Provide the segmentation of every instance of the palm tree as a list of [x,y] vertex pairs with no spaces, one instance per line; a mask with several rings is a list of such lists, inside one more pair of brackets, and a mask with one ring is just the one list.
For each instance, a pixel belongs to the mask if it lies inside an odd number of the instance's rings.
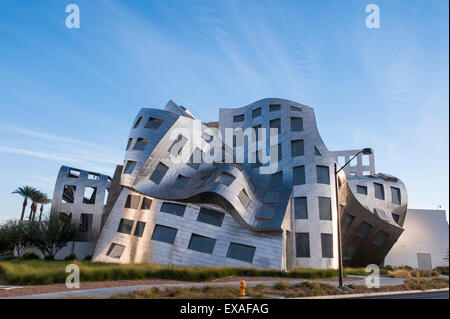
[[37,208],[38,204],[37,204],[39,200],[43,195],[40,191],[36,190],[30,197],[30,198],[32,201],[32,203],[30,209],[29,221],[33,220],[34,221]]
[[20,221],[21,219],[21,222],[24,218],[25,210],[28,203],[27,199],[32,197],[31,196],[37,191],[34,187],[28,186],[23,186],[16,189],[16,190],[11,193],[13,194],[17,194],[23,197],[24,198],[22,212]]
[[[42,219],[43,211],[45,203],[46,204],[52,203],[51,202],[51,201],[47,196],[47,194],[41,193],[41,196],[38,198],[37,203],[37,204],[41,204],[40,210],[39,221],[39,223]],[[33,219],[34,221],[34,217],[33,215]]]

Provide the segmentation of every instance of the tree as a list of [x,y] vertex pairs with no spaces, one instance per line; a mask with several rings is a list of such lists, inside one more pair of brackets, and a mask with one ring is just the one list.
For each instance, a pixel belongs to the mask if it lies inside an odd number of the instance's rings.
[[34,187],[28,186],[23,186],[16,189],[16,190],[11,193],[13,194],[17,194],[23,197],[24,198],[22,212],[20,221],[24,219],[25,210],[28,203],[27,201],[28,199],[29,198],[37,192],[37,191]]
[[[42,219],[43,212],[44,208],[44,205],[47,204],[51,203],[51,201],[47,196],[47,194],[41,193],[37,200],[37,204],[41,204],[40,210],[39,221],[43,220]],[[34,221],[34,217],[33,215],[33,219]]]
[[18,256],[21,257],[25,249],[31,246],[28,229],[28,223],[22,221],[18,221],[9,221],[4,224],[0,227],[0,240],[4,246],[4,253],[13,252],[15,250]]
[[32,221],[28,223],[27,235],[32,245],[40,250],[44,255],[50,259],[54,259],[56,255],[67,243],[72,241],[76,238],[78,231],[74,224],[67,220],[59,217],[57,214],[50,214],[49,217],[40,222]]
[[35,219],[35,215],[37,210],[38,202],[44,195],[44,194],[37,190],[35,192],[31,194],[30,198],[32,201],[31,207],[30,210],[29,221],[34,221]]

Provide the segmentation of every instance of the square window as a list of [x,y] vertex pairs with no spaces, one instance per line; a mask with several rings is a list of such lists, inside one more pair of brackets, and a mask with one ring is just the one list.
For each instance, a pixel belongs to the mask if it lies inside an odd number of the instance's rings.
[[97,189],[96,187],[85,187],[84,191],[83,204],[95,204],[96,195]]
[[248,195],[244,189],[242,189],[238,196],[239,199],[244,208],[248,208],[249,204],[250,204],[250,200]]
[[173,244],[177,233],[177,229],[175,228],[165,226],[161,225],[155,225],[154,231],[152,236],[152,240],[168,243],[169,244]]
[[269,111],[272,112],[276,111],[280,111],[281,107],[281,105],[279,104],[271,104],[269,107]]
[[296,185],[301,185],[305,184],[305,167],[303,166],[298,166],[293,168],[293,184]]
[[148,198],[144,197],[142,202],[141,209],[142,210],[149,210],[151,208],[152,200]]
[[184,189],[189,182],[190,180],[190,178],[180,175],[178,175],[177,179],[175,181],[174,186],[173,184],[174,189]]
[[149,139],[139,138],[138,138],[134,146],[133,150],[144,151],[147,145],[150,140]]
[[158,184],[161,182],[169,168],[164,164],[160,162],[155,169],[149,179],[155,183]]
[[333,258],[333,241],[332,234],[321,233],[321,237],[322,257],[324,258]]
[[367,187],[365,186],[359,185],[355,186],[357,187],[357,193],[365,195],[367,195]]
[[112,243],[106,255],[108,256],[119,260],[124,250],[125,246],[113,243]]
[[180,134],[173,142],[169,150],[169,153],[174,156],[176,157],[179,156],[183,148],[187,141],[187,138]]
[[328,197],[318,197],[319,205],[319,212],[320,220],[332,220],[331,205],[331,199]]
[[401,194],[400,189],[395,187],[391,187],[392,201],[395,205],[396,204],[400,205],[401,203]]
[[316,166],[317,178],[317,183],[327,184],[331,184],[330,183],[329,166],[324,166],[318,165]]
[[117,231],[118,232],[127,234],[131,234],[132,229],[133,227],[134,221],[132,220],[122,218],[119,223],[119,225]]
[[252,263],[256,248],[252,246],[245,245],[236,243],[230,243],[230,245],[228,249],[226,257],[239,260],[250,263]]
[[280,135],[281,133],[281,120],[279,119],[275,119],[270,121],[270,135]]
[[125,167],[123,174],[131,174],[133,171],[137,163],[136,161],[128,161]]
[[281,171],[276,173],[275,173],[271,175],[269,185],[269,187],[278,187],[282,185],[283,177],[283,171]]
[[76,190],[76,186],[70,185],[65,185],[63,190],[62,201],[64,203],[74,203],[74,201]]
[[384,200],[385,198],[384,190],[384,186],[383,185],[378,183],[374,183],[375,193],[375,197],[379,199]]
[[225,172],[225,173],[220,174],[218,178],[217,178],[215,182],[223,184],[227,186],[230,186],[231,184],[235,179],[235,177],[234,176],[230,174]]
[[161,207],[160,211],[165,213],[172,214],[178,216],[183,217],[185,212],[186,206],[186,205],[179,204],[175,203],[164,202]]
[[192,234],[191,238],[189,242],[188,249],[205,253],[212,254],[216,241],[216,239],[211,238],[195,234]]
[[303,131],[303,118],[299,117],[291,117],[291,132],[296,132]]
[[137,209],[138,209],[139,204],[140,200],[140,196],[138,195],[128,195],[125,204],[124,208]]
[[137,221],[136,226],[134,233],[134,236],[138,237],[142,237],[145,228],[146,222],[138,221]]
[[310,248],[309,233],[296,233],[296,257],[299,258],[310,258]]
[[383,246],[384,242],[386,241],[389,236],[389,234],[383,231],[379,231],[372,242],[375,245],[379,247]]
[[343,220],[343,226],[342,226],[344,230],[347,230],[351,225],[355,217],[353,215],[347,214],[346,214]]
[[361,238],[365,238],[366,236],[372,228],[372,225],[369,224],[365,222],[362,222],[359,226],[356,232],[356,236],[360,237]]
[[144,128],[148,129],[157,130],[163,122],[163,120],[156,118],[154,118],[150,117],[146,124]]
[[295,141],[291,141],[291,156],[293,157],[300,156],[304,156],[304,141],[302,140],[293,140]]
[[205,223],[216,226],[221,227],[223,222],[224,216],[226,214],[217,211],[202,207],[199,212],[198,216],[197,221]]
[[252,111],[252,118],[255,118],[261,116],[261,107],[257,108],[253,110]]
[[295,197],[294,200],[294,205],[295,219],[308,219],[307,199],[306,197]]
[[81,213],[80,218],[79,231],[82,232],[91,232],[92,228],[93,218],[93,214],[87,213]]
[[135,129],[138,127],[142,120],[142,117],[139,117],[135,123],[134,128]]
[[244,115],[245,114],[239,114],[241,115],[237,115],[233,117],[233,122],[235,123],[239,122],[243,122],[245,118]]

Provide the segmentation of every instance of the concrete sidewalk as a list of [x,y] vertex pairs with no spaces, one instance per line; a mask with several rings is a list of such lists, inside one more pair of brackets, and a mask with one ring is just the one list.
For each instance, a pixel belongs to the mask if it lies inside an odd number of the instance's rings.
[[[88,298],[107,298],[115,295],[128,293],[134,291],[146,289],[157,288],[163,290],[167,287],[174,288],[204,287],[207,286],[232,286],[239,287],[239,281],[233,282],[223,282],[218,281],[214,282],[189,283],[183,284],[157,284],[128,286],[122,286],[102,288],[81,290],[68,291],[42,294],[11,297],[4,299],[55,299]],[[311,280],[300,279],[296,280],[282,280],[291,285],[307,281],[327,284],[337,286],[338,282],[335,280],[325,280],[327,279]],[[356,285],[365,285],[365,277],[355,276],[349,276],[347,280],[343,280],[345,285],[351,284]],[[397,285],[403,283],[404,279],[394,278],[380,277],[380,285]],[[261,284],[272,286],[280,280],[263,280],[261,281],[247,281],[246,283],[247,287],[252,287]]]

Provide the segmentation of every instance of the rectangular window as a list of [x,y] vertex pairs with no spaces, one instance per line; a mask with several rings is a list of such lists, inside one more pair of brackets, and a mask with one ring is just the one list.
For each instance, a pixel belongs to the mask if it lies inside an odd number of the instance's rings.
[[169,150],[169,153],[174,156],[176,157],[179,156],[183,148],[187,141],[187,138],[180,134],[173,142]]
[[310,248],[309,233],[296,233],[296,257],[299,258],[309,258],[310,256]]
[[113,243],[112,243],[109,249],[108,248],[107,256],[118,259],[120,259],[121,256],[124,250],[125,246]]
[[128,161],[123,172],[123,174],[131,174],[133,171],[137,163],[136,161]]
[[345,250],[344,253],[343,259],[345,260],[349,260],[352,259],[356,251],[356,247],[352,245],[348,245]]
[[83,204],[95,204],[96,195],[97,189],[96,187],[85,187],[84,191]]
[[155,169],[150,178],[150,180],[157,184],[158,184],[161,182],[169,168],[164,164],[160,162]]
[[62,201],[64,203],[74,203],[74,201],[76,190],[76,186],[70,185],[65,185],[63,190]]
[[138,138],[134,146],[133,150],[144,151],[147,145],[150,140],[151,139]]
[[230,245],[228,249],[226,257],[243,261],[250,263],[252,263],[256,248],[252,246],[245,245],[236,243],[230,243]]
[[253,110],[252,111],[252,118],[255,118],[261,116],[261,107],[257,108]]
[[152,200],[148,198],[144,197],[141,205],[141,210],[149,210],[151,208]]
[[100,174],[96,173],[93,173],[89,172],[88,175],[88,179],[91,180],[99,180],[100,178]]
[[137,221],[136,226],[134,233],[134,236],[138,237],[142,237],[143,233],[145,228],[146,222],[141,221]]
[[233,122],[235,123],[239,122],[243,122],[245,118],[244,115],[245,114],[239,114],[241,115],[237,115],[233,117]]
[[200,167],[202,160],[202,159],[204,156],[204,152],[199,149],[200,148],[195,148],[194,152],[193,152],[187,165],[194,169],[198,169]]
[[333,258],[333,241],[332,234],[329,234],[321,233],[321,237],[322,257],[325,258]]
[[355,186],[357,187],[357,193],[365,195],[367,195],[367,187],[365,186],[359,185]]
[[306,197],[295,197],[294,200],[294,206],[295,218],[298,219],[308,219],[307,199]]
[[401,194],[400,189],[395,187],[391,187],[392,201],[395,205],[396,204],[400,205],[401,203]]
[[145,126],[146,130],[147,129],[157,130],[163,122],[163,120],[155,118],[150,117]]
[[291,156],[293,157],[300,156],[304,156],[304,141],[302,140],[293,140],[295,141],[291,141]]
[[276,173],[275,173],[271,175],[269,185],[269,187],[278,187],[282,185],[283,177],[283,171],[281,171]]
[[270,154],[271,158],[270,159],[272,163],[279,162],[282,160],[282,144],[278,144],[276,145],[272,145],[270,148]]
[[261,140],[262,136],[262,131],[261,133],[262,127],[262,125],[260,124],[253,127],[253,129],[252,142],[254,143]]
[[301,185],[305,184],[305,167],[303,166],[298,166],[293,168],[293,184],[296,185]]
[[383,231],[379,231],[372,242],[375,245],[379,247],[383,246],[384,243],[389,236],[389,234]]
[[249,204],[250,204],[250,200],[248,195],[244,189],[242,189],[238,196],[239,199],[244,208],[248,208]]
[[297,117],[291,117],[291,132],[294,132],[303,131],[303,118]]
[[327,166],[316,165],[317,179],[317,183],[328,184],[330,184],[329,167]]
[[290,110],[293,111],[302,111],[302,109],[298,107],[294,106],[290,106]]
[[161,225],[155,225],[154,231],[152,236],[152,240],[168,243],[169,244],[173,244],[177,233],[177,229],[175,228],[165,226]]
[[221,227],[223,222],[224,216],[226,214],[217,211],[202,207],[199,212],[198,216],[197,221],[209,224],[216,226]]
[[320,220],[332,220],[331,205],[331,199],[328,197],[318,197],[319,205],[319,212]]
[[69,169],[69,171],[67,177],[72,178],[79,178],[80,176],[81,171],[79,170],[73,169]]
[[280,135],[281,133],[281,120],[279,119],[275,119],[270,121],[270,135]]
[[91,232],[92,228],[93,216],[93,214],[87,213],[81,213],[80,218],[79,232]]
[[343,226],[342,226],[344,230],[347,230],[349,228],[353,221],[355,217],[353,215],[347,214],[346,214],[343,220]]
[[365,238],[367,234],[368,234],[372,227],[373,226],[365,222],[362,222],[359,226],[356,232],[356,236],[360,237],[361,238]]
[[189,182],[190,180],[190,178],[180,175],[178,175],[177,179],[175,181],[174,186],[173,184],[174,189],[184,189]]
[[139,117],[136,122],[134,126],[134,130],[135,129],[138,127],[142,120],[142,117]]
[[215,182],[223,184],[227,186],[230,186],[231,184],[235,179],[236,178],[232,175],[228,173],[222,173],[216,180]]
[[137,209],[138,209],[140,198],[140,196],[138,195],[128,195],[127,198],[124,208]]
[[269,111],[272,112],[276,111],[280,111],[281,107],[281,105],[277,104],[271,104],[269,107]]
[[212,254],[216,241],[216,239],[211,238],[195,234],[192,234],[188,247],[188,249],[205,253]]
[[127,234],[131,234],[132,229],[133,227],[134,221],[132,220],[122,218],[120,221],[117,231],[118,232]]
[[160,211],[165,213],[172,214],[178,216],[183,217],[185,212],[186,206],[186,205],[179,204],[175,203],[164,202],[161,207]]
[[384,186],[382,184],[374,183],[375,193],[375,197],[379,199],[384,200],[385,198],[384,190]]

